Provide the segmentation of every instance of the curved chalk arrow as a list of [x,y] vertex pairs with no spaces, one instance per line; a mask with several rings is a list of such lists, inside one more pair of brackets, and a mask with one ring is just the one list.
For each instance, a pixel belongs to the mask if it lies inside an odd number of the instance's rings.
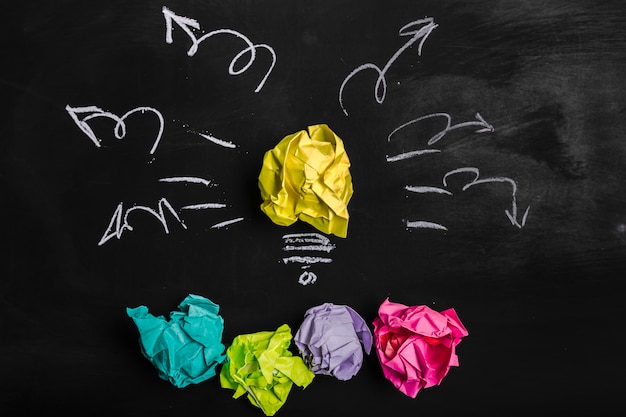
[[[246,71],[253,63],[256,57],[256,52],[258,48],[263,48],[270,52],[272,59],[270,67],[261,81],[255,90],[256,93],[261,90],[274,67],[276,62],[276,55],[274,49],[270,46],[266,44],[254,44],[244,35],[236,31],[229,29],[221,29],[212,31],[198,38],[194,33],[192,29],[200,30],[200,25],[197,20],[182,16],[176,14],[163,5],[162,11],[165,21],[166,27],[165,42],[172,45],[173,41],[172,33],[173,31],[173,22],[180,26],[192,41],[192,46],[187,50],[187,55],[191,57],[197,52],[200,43],[214,35],[221,34],[227,34],[235,36],[244,41],[247,46],[237,54],[231,61],[229,67],[229,75],[238,75]],[[245,54],[249,54],[249,60],[239,70],[234,67]]]
[[343,104],[343,91],[348,81],[359,72],[368,69],[373,69],[379,74],[374,89],[375,100],[380,104],[384,101],[387,89],[387,84],[385,75],[391,66],[403,52],[419,40],[418,47],[418,56],[421,56],[422,48],[425,41],[433,30],[439,26],[434,23],[433,18],[428,17],[408,23],[399,30],[399,36],[411,36],[411,39],[395,52],[382,69],[373,63],[366,63],[356,68],[345,78],[340,87],[339,92],[339,103],[345,115],[349,115]]
[[156,218],[162,226],[166,234],[169,234],[169,228],[165,216],[165,208],[173,216],[184,229],[188,228],[179,217],[174,209],[166,198],[161,198],[158,202],[158,211],[146,206],[136,205],[129,208],[124,211],[123,206],[123,202],[119,203],[113,215],[105,232],[99,241],[98,246],[102,245],[115,236],[119,240],[125,230],[134,231],[128,220],[128,217],[131,212],[138,210],[146,212]]
[[105,111],[100,108],[95,106],[77,107],[73,107],[66,105],[65,109],[78,127],[86,134],[96,147],[101,147],[101,140],[93,131],[87,122],[92,119],[100,117],[108,118],[116,122],[114,132],[116,139],[123,139],[126,134],[126,127],[125,120],[131,115],[137,112],[144,113],[147,111],[152,112],[159,118],[159,130],[149,154],[154,154],[158,146],[162,136],[164,128],[164,119],[161,113],[157,110],[151,107],[140,107],[130,110],[120,117],[112,113]]
[[512,225],[521,228],[525,225],[530,207],[528,206],[523,215],[520,224],[518,221],[518,215],[516,198],[517,186],[516,182],[510,178],[506,177],[492,177],[483,179],[479,179],[480,175],[479,170],[474,167],[465,167],[449,171],[444,175],[443,180],[444,186],[447,186],[447,178],[451,175],[463,173],[470,173],[474,174],[474,179],[462,186],[462,192],[475,185],[489,183],[495,183],[499,182],[504,183],[508,183],[512,188],[512,204],[511,211],[505,209],[505,213]]
[[[483,119],[484,118],[478,113],[474,114],[477,121],[469,121],[460,123],[453,125],[451,123],[452,117],[447,113],[432,113],[409,121],[394,129],[388,136],[388,142],[391,142],[391,139],[394,134],[410,125],[429,119],[441,117],[446,119],[446,127],[430,138],[427,142],[428,146],[432,145],[440,140],[450,131],[466,127],[480,127],[474,132],[477,133],[494,132],[494,127]],[[440,152],[438,149],[421,149],[386,157],[387,162],[394,162],[425,154]]]

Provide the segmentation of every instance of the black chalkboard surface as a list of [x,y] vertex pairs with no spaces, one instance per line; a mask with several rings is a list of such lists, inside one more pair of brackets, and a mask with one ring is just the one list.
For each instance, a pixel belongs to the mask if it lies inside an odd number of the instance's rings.
[[[137,331],[125,308],[146,305],[154,315],[168,315],[189,294],[199,294],[217,303],[225,322],[224,344],[241,334],[274,329],[284,323],[296,330],[307,308],[327,302],[350,305],[371,324],[383,299],[440,310],[454,308],[470,333],[457,348],[460,362],[438,386],[424,389],[413,399],[402,394],[383,376],[375,354],[367,356],[360,372],[348,382],[321,375],[305,390],[295,387],[278,416],[398,415],[525,415],[556,411],[571,415],[610,415],[623,407],[624,293],[622,285],[626,270],[626,19],[623,1],[286,1],[115,1],[16,2],[3,6],[0,141],[3,227],[0,275],[0,410],[5,416],[23,412],[126,416],[262,415],[261,411],[220,386],[218,377],[180,390],[160,378],[139,350]],[[261,210],[257,181],[264,153],[288,135],[323,122],[344,141],[354,185],[347,238],[331,236],[330,262],[310,266],[318,280],[303,286],[300,265],[285,262],[284,235],[315,231],[304,222],[278,227]],[[119,226],[127,214],[133,230]]]

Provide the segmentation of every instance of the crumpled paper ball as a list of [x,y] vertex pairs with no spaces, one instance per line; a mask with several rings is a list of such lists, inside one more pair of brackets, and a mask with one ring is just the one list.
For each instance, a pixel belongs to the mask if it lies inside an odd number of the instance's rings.
[[372,345],[372,334],[365,321],[358,313],[348,306],[326,303],[306,310],[304,319],[295,336],[294,341],[308,366],[316,374],[331,375],[340,380],[348,380],[358,373],[362,365],[363,359],[363,350],[369,355]]
[[289,349],[292,336],[290,327],[284,323],[275,331],[266,331],[236,336],[226,352],[227,360],[222,367],[220,374],[221,387],[236,390],[232,398],[238,398],[245,394],[251,403],[259,408],[268,416],[274,415],[285,403],[293,384],[305,388],[312,382],[314,375],[299,356],[293,356]]
[[186,297],[178,307],[180,311],[171,311],[169,321],[162,316],[156,317],[149,313],[146,306],[126,309],[127,314],[134,322],[139,332],[139,340],[142,354],[155,366],[161,378],[170,382],[175,386],[181,388],[204,381],[216,375],[216,367],[226,360],[225,347],[221,342],[224,325],[222,317],[218,314],[219,306],[206,298],[191,294]]
[[373,320],[376,352],[385,377],[391,381],[397,389],[406,395],[415,398],[420,389],[439,385],[448,372],[451,366],[460,366],[455,350],[456,346],[461,342],[462,337],[467,336],[468,332],[453,309],[437,312],[424,305],[410,306],[391,302],[387,299],[379,306],[378,317]]
[[262,199],[261,210],[275,223],[282,226],[288,226],[300,219],[327,234],[334,234],[340,237],[346,237],[349,217],[347,207],[353,192],[352,178],[349,169],[350,163],[342,141],[326,124],[310,125],[307,132],[303,130],[285,137],[272,149],[265,153],[262,168],[258,178],[258,182]]

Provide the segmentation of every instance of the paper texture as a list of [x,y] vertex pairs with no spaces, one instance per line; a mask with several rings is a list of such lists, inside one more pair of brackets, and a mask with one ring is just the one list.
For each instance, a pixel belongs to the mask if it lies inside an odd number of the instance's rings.
[[266,331],[236,336],[227,351],[227,360],[222,367],[220,374],[221,387],[235,390],[233,397],[238,398],[245,394],[251,403],[259,408],[268,416],[274,415],[286,401],[293,384],[304,388],[312,382],[314,375],[299,356],[293,356],[289,349],[292,337],[289,325],[283,324],[275,331]]
[[128,315],[134,322],[139,332],[139,340],[142,354],[156,367],[159,376],[180,388],[207,380],[216,374],[216,367],[225,361],[225,347],[222,343],[222,336],[224,324],[222,317],[218,314],[220,306],[203,297],[193,294],[186,297],[178,307],[180,311],[171,311],[169,321],[162,316],[156,317],[149,313],[146,306],[126,309]]
[[378,317],[374,319],[374,341],[378,358],[385,376],[405,395],[415,398],[420,389],[440,384],[452,366],[459,366],[458,358],[455,351],[456,347],[468,333],[453,309],[448,309],[439,313],[426,306],[409,306],[391,302],[387,299],[379,306]]
[[309,309],[305,313],[304,319],[294,338],[295,343],[308,366],[316,374],[331,375],[340,380],[348,380],[358,373],[362,365],[363,359],[363,350],[369,355],[372,345],[372,334],[366,323],[358,313],[348,306],[326,303]]
[[349,169],[350,163],[342,141],[326,124],[310,125],[307,132],[303,130],[285,137],[273,149],[266,152],[263,159],[263,164],[258,179],[262,199],[261,210],[275,223],[282,226],[289,226],[299,219],[310,224],[320,231],[345,238],[347,234],[349,216],[347,206],[353,192],[352,178]]

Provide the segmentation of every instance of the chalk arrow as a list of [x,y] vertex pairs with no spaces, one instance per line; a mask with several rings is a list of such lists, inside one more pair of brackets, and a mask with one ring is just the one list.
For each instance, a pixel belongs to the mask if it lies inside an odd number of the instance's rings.
[[448,114],[444,113],[437,113],[435,114],[422,117],[424,118],[415,119],[413,122],[425,119],[430,117],[437,116],[442,116],[448,118],[448,127],[432,137],[428,142],[428,145],[432,145],[437,142],[441,139],[449,132],[453,130],[468,127],[475,126],[482,127],[474,132],[477,133],[494,132],[494,127],[483,119],[479,113],[476,113],[475,117],[478,121],[469,121],[460,123],[453,125],[450,124],[451,118]]
[[512,213],[505,209],[505,213],[509,219],[512,225],[513,225],[521,229],[523,227],[524,227],[526,222],[530,207],[530,206],[526,209],[523,215],[521,221],[521,225],[518,221],[517,218],[517,207],[515,203],[514,202],[512,209]]
[[131,110],[120,116],[104,110],[96,106],[74,107],[67,105],[65,108],[68,113],[77,126],[86,134],[96,147],[101,147],[101,140],[90,127],[88,123],[91,119],[102,117],[108,118],[116,122],[114,129],[114,134],[117,139],[123,139],[126,135],[126,119],[133,114],[138,112],[142,114],[146,112],[152,112],[159,118],[159,130],[149,154],[154,154],[158,146],[162,136],[164,128],[164,119],[161,113],[153,107],[138,107]]
[[[229,66],[229,75],[239,75],[247,70],[253,63],[256,57],[256,53],[259,48],[267,50],[271,55],[272,61],[268,70],[254,92],[259,92],[263,86],[274,67],[276,62],[276,54],[272,47],[266,44],[254,44],[244,35],[236,31],[229,29],[220,29],[209,32],[197,38],[192,29],[200,30],[200,25],[197,20],[177,15],[164,6],[162,9],[166,25],[166,42],[169,44],[173,43],[172,33],[173,31],[173,22],[177,23],[189,37],[192,41],[192,45],[187,52],[187,56],[192,56],[196,53],[201,42],[217,34],[226,34],[235,36],[245,42],[246,47],[236,54]],[[237,65],[243,57],[248,57],[248,61],[239,67]]]
[[166,25],[166,43],[171,44],[173,43],[173,39],[172,34],[173,30],[173,26],[172,22],[174,22],[183,29],[183,30],[190,38],[192,42],[192,45],[187,52],[188,56],[193,56],[197,51],[199,42],[192,30],[192,29],[200,30],[200,25],[197,20],[178,15],[171,11],[167,7],[163,6],[162,11]]
[[493,126],[489,123],[485,121],[479,113],[476,113],[475,118],[480,121],[477,125],[485,127],[482,129],[480,129],[476,131],[476,133],[493,132],[495,130]]
[[478,121],[470,121],[457,124],[450,126],[447,130],[449,131],[460,128],[471,126],[478,126],[483,128],[475,131],[477,133],[494,132],[494,127],[483,119],[479,113],[476,113],[475,117]]
[[161,198],[158,202],[158,211],[146,206],[136,205],[129,208],[124,211],[123,202],[119,203],[113,215],[105,232],[99,242],[98,246],[102,245],[114,237],[121,239],[123,232],[127,230],[132,231],[135,229],[130,224],[128,219],[130,214],[135,211],[142,211],[148,213],[159,221],[163,228],[166,234],[170,234],[165,214],[165,208],[175,218],[185,230],[187,227],[166,198]]

